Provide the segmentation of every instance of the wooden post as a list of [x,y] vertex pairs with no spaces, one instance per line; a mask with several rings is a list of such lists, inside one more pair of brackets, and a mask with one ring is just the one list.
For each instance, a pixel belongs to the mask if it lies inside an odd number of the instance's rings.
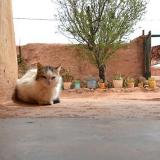
[[17,77],[17,58],[14,33],[13,27],[12,8],[11,0],[0,0],[0,102],[8,100],[11,100],[12,95],[13,95]]
[[145,67],[145,71],[144,75],[146,78],[147,80],[150,76],[151,78],[151,39],[152,35],[151,37],[151,32],[150,30],[148,34],[145,38],[144,43],[144,54],[145,58],[144,59]]
[[145,31],[143,29],[142,31],[142,36],[146,35],[145,34]]

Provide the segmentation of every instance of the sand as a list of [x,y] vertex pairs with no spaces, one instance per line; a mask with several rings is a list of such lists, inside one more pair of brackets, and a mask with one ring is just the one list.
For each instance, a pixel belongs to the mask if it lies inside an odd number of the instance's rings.
[[122,118],[126,119],[131,118],[143,118],[160,119],[160,89],[158,88],[154,90],[137,88],[132,88],[128,89],[113,89],[101,90],[97,89],[96,91],[91,91],[87,89],[73,90],[66,90],[62,92],[61,97],[61,103],[52,105],[45,106],[41,106],[21,103],[22,102],[14,102],[10,101],[6,102],[0,104],[0,118],[13,118],[20,117],[25,118],[29,117],[32,118],[37,117],[37,118],[41,117],[72,118]]

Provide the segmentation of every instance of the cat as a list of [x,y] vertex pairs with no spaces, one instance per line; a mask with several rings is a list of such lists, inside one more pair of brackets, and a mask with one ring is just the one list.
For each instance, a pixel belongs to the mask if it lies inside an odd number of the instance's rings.
[[60,99],[59,98],[61,90],[62,84],[62,78],[60,75],[61,66],[57,67],[47,66],[43,66],[42,64],[38,63],[36,68],[28,70],[25,75],[21,78],[17,80],[16,89],[16,97],[20,100],[30,103],[37,103],[40,105],[50,105],[58,103],[60,103]]

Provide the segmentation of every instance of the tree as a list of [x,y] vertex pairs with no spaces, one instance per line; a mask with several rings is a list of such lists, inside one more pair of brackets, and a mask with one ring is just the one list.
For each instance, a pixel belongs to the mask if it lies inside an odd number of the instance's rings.
[[133,30],[133,28],[137,22],[141,20],[145,12],[147,2],[144,0],[58,0],[59,7],[57,16],[60,22],[59,29],[64,33],[68,33],[76,40],[81,44],[83,44],[88,51],[86,53],[90,59],[96,66],[99,72],[99,78],[105,81],[105,71],[106,65],[105,65],[107,61],[114,52],[121,46],[122,42]]

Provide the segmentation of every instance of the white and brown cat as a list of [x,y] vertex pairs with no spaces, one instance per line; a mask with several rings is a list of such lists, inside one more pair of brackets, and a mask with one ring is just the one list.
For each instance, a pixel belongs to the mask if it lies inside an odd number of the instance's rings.
[[26,74],[21,78],[17,80],[16,90],[17,98],[25,102],[32,103],[37,103],[40,105],[51,105],[56,103],[60,103],[60,99],[59,98],[61,90],[62,82],[62,78],[60,75],[61,66],[58,67],[44,66],[39,63],[37,64],[37,68],[28,70]]

